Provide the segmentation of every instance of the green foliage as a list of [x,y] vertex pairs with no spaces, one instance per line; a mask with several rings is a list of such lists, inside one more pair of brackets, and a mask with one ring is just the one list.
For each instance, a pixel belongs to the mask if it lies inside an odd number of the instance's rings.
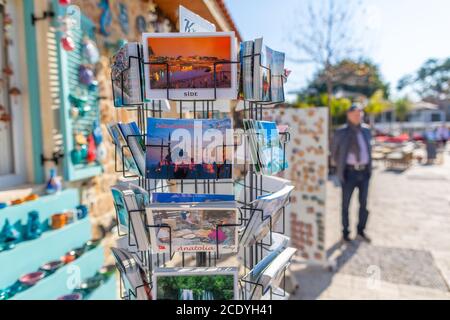
[[407,87],[411,87],[420,97],[429,99],[440,100],[450,99],[450,57],[442,60],[434,59],[430,59],[425,62],[415,74],[405,76],[399,82],[397,87],[400,91]]
[[398,120],[402,122],[406,120],[408,114],[412,107],[412,102],[407,98],[409,97],[405,97],[395,101],[394,106],[396,116]]
[[367,97],[370,97],[380,90],[384,93],[384,98],[389,98],[389,85],[383,82],[379,67],[368,60],[355,61],[349,60],[344,60],[339,63],[322,70],[317,73],[307,90],[314,90],[320,94],[327,93],[327,81],[330,81],[334,89],[340,89],[349,92]]
[[169,276],[159,277],[157,283],[157,293],[158,299],[165,300],[178,300],[179,290],[185,289],[193,291],[194,298],[199,301],[204,291],[208,291],[212,293],[215,300],[231,300],[234,296],[234,277],[231,275],[214,275],[208,276]]
[[[294,107],[301,108],[307,108],[324,106],[328,106],[328,94],[321,94],[320,96],[304,95],[299,95],[296,103]],[[332,117],[340,121],[345,117],[346,112],[350,107],[352,103],[351,99],[343,98],[335,98],[333,97],[331,101],[331,113]]]

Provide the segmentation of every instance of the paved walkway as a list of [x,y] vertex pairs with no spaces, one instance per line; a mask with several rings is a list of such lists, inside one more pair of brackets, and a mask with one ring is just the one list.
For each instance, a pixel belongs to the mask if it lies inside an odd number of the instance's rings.
[[[300,287],[293,299],[450,299],[450,157],[447,151],[443,165],[435,166],[424,166],[416,165],[404,173],[387,172],[381,167],[375,170],[371,186],[369,209],[371,213],[367,232],[374,242],[370,245],[358,243],[347,246],[338,245],[340,238],[340,190],[331,183],[328,189],[328,203],[326,227],[327,233],[327,246],[330,256],[335,258],[336,264],[333,272],[319,268],[294,265],[293,270],[297,276]],[[357,203],[355,198],[352,207],[352,224],[356,225]]]

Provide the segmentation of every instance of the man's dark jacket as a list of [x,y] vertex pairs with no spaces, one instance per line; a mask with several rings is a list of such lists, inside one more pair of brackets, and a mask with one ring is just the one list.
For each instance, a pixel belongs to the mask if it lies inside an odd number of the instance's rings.
[[[336,131],[333,139],[332,148],[332,158],[336,167],[337,175],[341,182],[344,182],[345,180],[344,174],[350,145],[350,140],[351,128],[347,125],[344,126]],[[363,124],[361,127],[362,133],[365,140],[368,148],[369,164],[368,163],[369,170],[371,173],[372,163],[371,148],[371,144],[372,136],[369,127]]]

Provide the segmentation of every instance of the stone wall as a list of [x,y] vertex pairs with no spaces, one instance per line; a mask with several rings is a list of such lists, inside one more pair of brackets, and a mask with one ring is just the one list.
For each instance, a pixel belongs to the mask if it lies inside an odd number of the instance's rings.
[[[134,120],[129,111],[123,111],[113,108],[113,97],[110,79],[110,59],[121,40],[134,41],[140,41],[141,35],[135,22],[138,16],[144,17],[147,23],[147,32],[168,31],[173,27],[153,3],[148,0],[121,1],[110,0],[109,5],[112,16],[112,22],[108,30],[111,34],[107,37],[100,33],[100,22],[103,10],[99,5],[100,0],[76,0],[71,3],[79,6],[82,13],[92,20],[97,27],[96,40],[102,56],[97,68],[97,79],[99,83],[99,87],[101,116],[101,122],[107,155],[103,163],[104,173],[85,182],[71,185],[80,189],[83,203],[89,206],[94,225],[93,236],[97,237],[101,235],[99,225],[109,226],[115,215],[114,207],[110,189],[121,175],[115,172],[114,153],[114,146],[111,142],[105,125],[116,120],[124,121]],[[128,24],[129,32],[125,33],[119,21],[119,3],[125,4],[128,12]],[[110,244],[114,244],[110,238]],[[110,250],[106,250],[107,255]]]

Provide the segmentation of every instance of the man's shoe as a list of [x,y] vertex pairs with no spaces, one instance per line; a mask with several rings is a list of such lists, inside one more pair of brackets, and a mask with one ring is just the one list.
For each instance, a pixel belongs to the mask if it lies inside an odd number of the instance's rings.
[[342,239],[342,241],[344,244],[348,244],[352,242],[352,239],[348,236],[350,235],[344,235]]
[[358,241],[364,242],[369,244],[373,241],[363,232],[362,233],[358,233],[357,238]]

